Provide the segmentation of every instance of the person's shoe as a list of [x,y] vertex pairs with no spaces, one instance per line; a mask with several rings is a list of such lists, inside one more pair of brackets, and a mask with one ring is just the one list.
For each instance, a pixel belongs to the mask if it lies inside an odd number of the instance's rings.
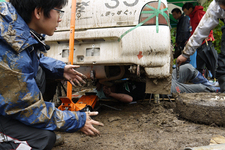
[[221,93],[223,93],[225,90],[225,75],[224,75],[220,77],[219,76],[218,80],[220,88]]
[[213,84],[208,81],[199,71],[197,75],[193,80],[191,80],[192,83],[197,84],[202,84],[206,86],[213,86]]
[[220,89],[220,87],[212,86],[211,86],[215,91],[217,93],[221,92]]
[[62,134],[56,134],[56,141],[54,145],[54,147],[57,146],[63,145],[64,143],[64,138],[60,135]]
[[212,86],[219,87],[219,82],[218,81],[212,82],[208,81],[213,84],[212,85]]

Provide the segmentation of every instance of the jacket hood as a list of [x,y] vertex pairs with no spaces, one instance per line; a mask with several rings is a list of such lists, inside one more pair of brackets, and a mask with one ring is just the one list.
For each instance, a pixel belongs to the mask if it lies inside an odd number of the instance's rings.
[[196,11],[200,10],[203,11],[204,7],[202,6],[195,6],[195,7],[192,13],[188,15],[190,16],[188,17],[193,17],[195,15]]
[[2,40],[5,42],[15,50],[15,52],[19,53],[31,45],[38,43],[35,39],[31,36],[29,27],[28,26],[25,22],[19,15],[11,4],[12,3],[5,2],[1,2],[0,5],[0,40]]

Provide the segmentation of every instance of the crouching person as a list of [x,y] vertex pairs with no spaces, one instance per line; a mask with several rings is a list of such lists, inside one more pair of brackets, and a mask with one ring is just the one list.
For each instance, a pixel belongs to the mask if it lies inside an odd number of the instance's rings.
[[80,84],[80,82],[84,82],[84,75],[76,71],[77,66],[73,65],[67,65],[60,61],[45,56],[40,53],[48,48],[43,41],[45,39],[40,34],[52,35],[61,20],[60,15],[63,11],[61,10],[68,0],[10,0],[10,2],[0,2],[0,22],[1,26],[0,45],[0,125],[0,150],[6,150],[10,149],[25,150],[31,149],[34,150],[51,150],[56,140],[56,136],[54,131],[74,132],[79,130],[88,135],[97,135],[101,133],[92,125],[103,125],[103,124],[94,120],[90,119],[90,116],[97,115],[97,112],[90,112],[88,113],[82,112],[62,111],[55,108],[54,104],[49,102],[45,102],[41,92],[35,80],[39,66],[43,69],[48,77],[55,79],[67,79],[73,84]]

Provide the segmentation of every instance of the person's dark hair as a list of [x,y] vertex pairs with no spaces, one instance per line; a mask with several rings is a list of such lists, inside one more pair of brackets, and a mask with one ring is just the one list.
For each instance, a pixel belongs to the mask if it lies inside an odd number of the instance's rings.
[[191,7],[194,11],[195,6],[191,3],[186,3],[182,6],[182,10],[187,9],[188,11]]
[[225,0],[216,0],[214,1],[220,5],[224,5],[225,7]]
[[181,11],[179,8],[174,8],[171,12],[171,13],[176,12],[177,14],[182,12]]
[[18,13],[24,20],[26,23],[30,23],[31,19],[31,16],[35,8],[42,8],[40,9],[44,10],[44,16],[48,18],[50,14],[50,12],[53,8],[58,7],[56,8],[61,8],[65,6],[66,5],[68,0],[10,0],[9,2],[14,6]]

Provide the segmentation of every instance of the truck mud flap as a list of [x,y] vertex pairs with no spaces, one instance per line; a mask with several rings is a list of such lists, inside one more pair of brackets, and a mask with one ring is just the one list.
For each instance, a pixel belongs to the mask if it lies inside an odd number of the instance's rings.
[[171,88],[172,77],[170,75],[170,77],[159,79],[149,79],[151,78],[146,79],[146,93],[159,94],[170,94]]

